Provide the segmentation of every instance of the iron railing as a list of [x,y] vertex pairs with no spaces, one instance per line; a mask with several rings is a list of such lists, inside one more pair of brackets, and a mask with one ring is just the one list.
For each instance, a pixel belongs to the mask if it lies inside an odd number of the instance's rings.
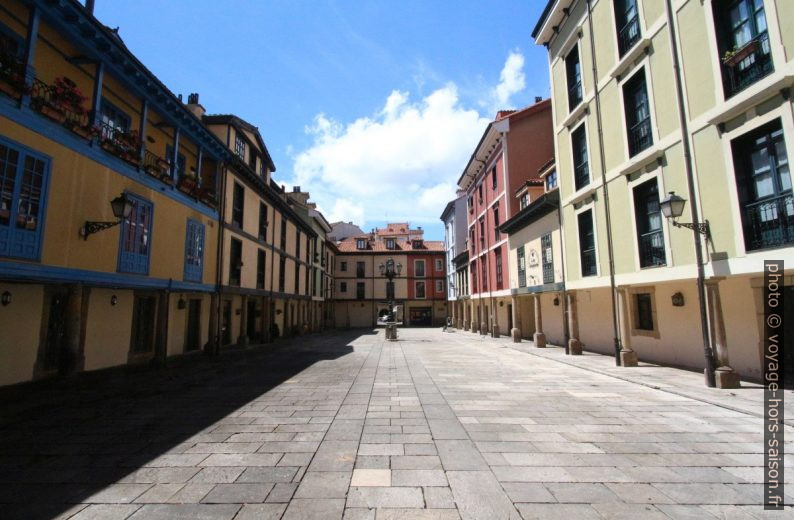
[[588,276],[597,275],[596,257],[596,253],[594,247],[593,249],[581,250],[581,263],[582,275],[583,277]]
[[745,241],[747,250],[756,250],[794,244],[794,197],[790,190],[786,194],[745,205]]
[[629,152],[630,156],[634,156],[652,145],[653,141],[650,116],[646,116],[645,118],[632,126],[629,130]]
[[578,190],[586,186],[590,181],[588,162],[586,161],[574,167],[575,184],[576,190]]
[[636,44],[640,37],[640,28],[638,15],[636,14],[627,21],[619,31],[618,33],[619,53],[621,57]]
[[774,68],[769,43],[768,33],[764,32],[749,42],[732,57],[722,61],[727,98],[732,96],[773,72]]
[[653,267],[666,265],[666,257],[663,232],[660,229],[639,235],[639,245],[640,267]]
[[569,110],[573,110],[583,99],[582,89],[582,85],[581,80],[575,83],[568,88],[568,94]]

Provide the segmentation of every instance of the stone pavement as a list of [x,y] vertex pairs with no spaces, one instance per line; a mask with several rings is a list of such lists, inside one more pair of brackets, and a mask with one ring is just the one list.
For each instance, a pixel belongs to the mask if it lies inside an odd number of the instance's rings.
[[467,333],[443,333],[437,329],[401,329],[399,342],[383,342],[383,332],[347,331],[299,338],[274,351],[253,350],[173,368],[144,371],[88,382],[80,380],[1,393],[0,429],[0,518],[143,519],[410,519],[791,518],[794,511],[764,512],[761,506],[763,437],[759,416],[685,396],[689,382],[676,389],[675,376],[663,378],[669,392],[573,365],[550,350],[537,356],[504,342]]

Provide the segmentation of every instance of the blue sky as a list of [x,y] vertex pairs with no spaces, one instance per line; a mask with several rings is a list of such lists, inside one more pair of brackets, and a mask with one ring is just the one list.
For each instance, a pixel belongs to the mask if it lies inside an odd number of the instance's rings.
[[518,108],[531,104],[535,96],[549,96],[546,50],[533,44],[530,34],[546,0],[461,1],[309,0],[228,1],[96,0],[95,16],[109,27],[120,27],[120,35],[132,52],[175,93],[197,92],[208,113],[233,113],[259,127],[276,165],[275,180],[289,187],[296,184],[307,190],[329,220],[353,221],[366,230],[388,221],[408,221],[425,229],[427,239],[443,239],[440,212],[454,195],[455,183],[496,108]]

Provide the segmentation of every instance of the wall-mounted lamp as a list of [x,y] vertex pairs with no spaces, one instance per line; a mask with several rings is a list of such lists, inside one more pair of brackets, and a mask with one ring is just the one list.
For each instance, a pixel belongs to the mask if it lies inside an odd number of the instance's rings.
[[112,295],[110,301],[111,306],[113,306],[117,305],[118,301],[118,299],[116,295]]
[[667,219],[671,219],[673,226],[678,227],[682,227],[690,229],[702,234],[708,239],[710,235],[708,219],[701,223],[680,223],[675,220],[681,216],[685,207],[686,199],[676,195],[674,191],[670,191],[667,197],[660,202],[660,208],[662,213]]
[[278,315],[282,314],[282,310],[281,309],[277,309],[276,312],[277,316]]
[[500,307],[503,307],[504,305],[504,301],[500,301],[499,304]]
[[676,293],[672,295],[671,300],[672,298],[672,305],[676,307],[680,307],[684,306],[684,297],[682,293],[680,292],[676,292]]
[[118,197],[114,198],[110,203],[112,208],[113,215],[119,220],[110,222],[106,221],[86,221],[80,230],[80,234],[86,241],[89,235],[115,226],[121,223],[122,219],[129,217],[133,207],[133,201],[127,197],[124,192]]
[[181,294],[180,297],[177,303],[177,308],[180,310],[182,310],[186,308],[186,302],[183,296]]
[[10,304],[12,300],[12,294],[8,291],[4,291],[0,297],[0,302],[2,306],[6,306]]

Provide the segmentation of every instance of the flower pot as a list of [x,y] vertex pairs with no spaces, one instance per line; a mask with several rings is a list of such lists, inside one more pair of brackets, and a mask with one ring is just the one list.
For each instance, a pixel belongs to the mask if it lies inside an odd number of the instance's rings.
[[737,50],[731,55],[723,60],[723,64],[732,68],[736,66],[757,50],[759,44],[758,40],[751,40],[741,48]]
[[160,180],[165,183],[171,186],[173,186],[173,179],[166,173],[164,173],[160,175]]
[[194,192],[196,185],[195,180],[188,177],[181,177],[178,184],[178,189],[183,192],[187,194],[191,194]]
[[56,107],[46,102],[41,103],[37,103],[36,106],[38,111],[43,115],[60,124],[63,124],[66,119],[66,115],[63,111]]

